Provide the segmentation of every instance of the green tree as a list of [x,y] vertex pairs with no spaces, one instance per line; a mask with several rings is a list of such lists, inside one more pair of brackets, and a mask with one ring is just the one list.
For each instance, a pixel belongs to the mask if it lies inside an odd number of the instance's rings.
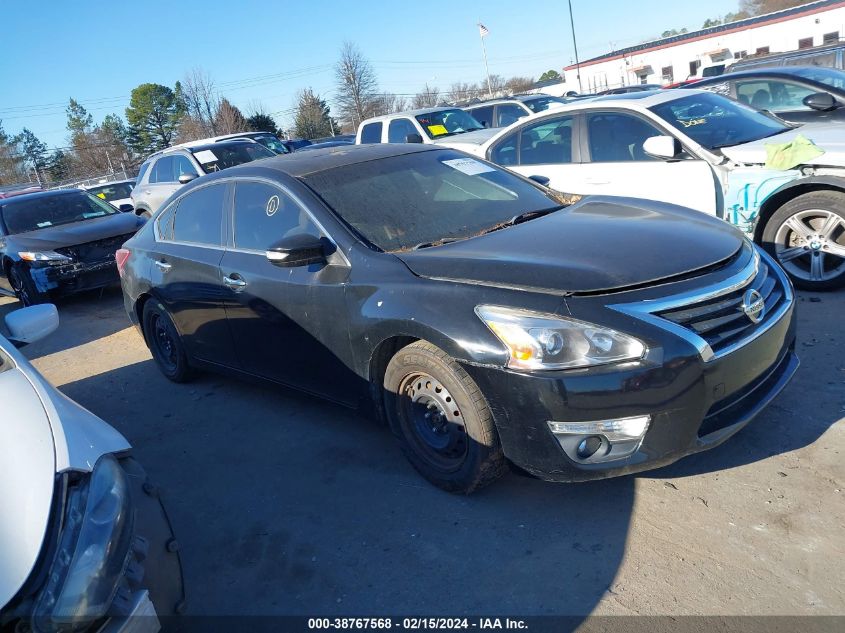
[[47,166],[47,171],[52,181],[62,181],[67,179],[71,176],[73,165],[73,159],[69,154],[60,149],[54,151]]
[[13,143],[18,145],[26,163],[40,174],[46,170],[48,164],[47,147],[33,132],[25,127],[20,134],[16,135],[13,139]]
[[558,71],[551,69],[542,74],[537,81],[543,81],[556,80],[561,81],[562,77]]
[[294,134],[298,137],[308,139],[319,138],[333,135],[340,128],[330,115],[330,110],[326,102],[313,92],[312,88],[306,88],[300,92],[298,96],[294,124]]
[[72,139],[78,135],[85,135],[91,131],[93,124],[93,117],[86,109],[73,98],[70,98],[68,106],[66,110],[67,116],[67,128],[71,133]]
[[132,90],[129,106],[126,110],[129,141],[132,147],[141,154],[145,155],[169,146],[176,133],[180,121],[184,113],[183,105],[174,92],[168,87],[160,84],[144,83]]
[[4,130],[0,120],[0,184],[12,184],[21,180],[25,177],[22,172],[22,159],[13,140]]
[[245,119],[249,130],[257,132],[267,131],[278,135],[278,129],[275,121],[269,114],[263,113],[256,113]]

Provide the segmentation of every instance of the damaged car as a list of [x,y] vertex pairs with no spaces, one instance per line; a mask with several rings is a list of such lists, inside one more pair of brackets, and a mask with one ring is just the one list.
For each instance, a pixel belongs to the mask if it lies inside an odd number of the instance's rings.
[[446,490],[465,494],[497,479],[509,462],[540,478],[556,481],[599,479],[653,468],[720,444],[740,430],[782,390],[796,371],[794,294],[788,278],[770,256],[726,222],[675,205],[639,199],[592,196],[570,206],[549,189],[488,162],[434,144],[372,144],[302,152],[235,167],[185,186],[118,253],[125,307],[162,373],[173,382],[186,382],[200,368],[296,388],[351,407],[365,407],[387,420],[409,462],[429,481]]
[[631,196],[682,205],[729,221],[772,254],[798,286],[815,291],[845,286],[845,128],[839,123],[790,124],[773,115],[713,93],[700,90],[663,90],[608,96],[561,106],[555,111],[525,118],[488,140],[472,139],[478,144],[461,148],[526,176],[541,178],[556,190],[579,196],[596,195]]
[[24,306],[47,302],[56,297],[84,290],[100,288],[118,282],[115,253],[146,221],[132,213],[122,213],[108,202],[77,188],[28,194],[0,201],[0,293],[17,297]]
[[0,438],[0,631],[40,633],[79,632],[119,633],[159,631],[162,618],[183,612],[185,601],[179,548],[157,489],[134,458],[129,442],[115,429],[52,387],[16,348],[45,337],[57,328],[60,319],[53,303],[22,308],[5,316],[9,339],[0,334],[0,400],[2,407]]

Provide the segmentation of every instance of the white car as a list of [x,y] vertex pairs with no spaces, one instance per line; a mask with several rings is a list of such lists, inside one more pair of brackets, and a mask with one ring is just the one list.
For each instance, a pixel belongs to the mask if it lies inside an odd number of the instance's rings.
[[416,143],[435,144],[467,150],[485,141],[495,134],[497,130],[486,129],[482,124],[462,109],[453,107],[433,107],[375,117],[364,120],[357,130],[356,144],[384,143]]
[[119,210],[129,211],[132,204],[131,194],[135,184],[135,180],[120,180],[122,181],[101,182],[95,185],[85,186],[81,187],[90,194],[104,200]]
[[0,556],[0,631],[49,631],[152,632],[160,629],[158,616],[175,614],[185,609],[178,546],[160,500],[141,467],[131,458],[131,446],[119,432],[53,388],[14,347],[38,340],[58,327],[58,315],[53,304],[43,304],[12,311],[5,319],[12,341],[0,335]]
[[521,119],[536,113],[558,108],[567,103],[566,99],[538,93],[485,100],[462,106],[464,110],[471,114],[474,118],[487,128],[497,128],[506,127]]
[[[810,289],[827,289],[845,285],[845,126],[839,123],[794,125],[722,96],[699,90],[662,90],[611,96],[577,102],[518,121],[488,140],[461,148],[526,176],[538,176],[556,190],[577,195],[599,194],[638,197],[677,204],[715,215],[733,223],[772,253],[798,286]],[[801,134],[825,152],[790,169],[766,168],[767,144],[787,144]]]

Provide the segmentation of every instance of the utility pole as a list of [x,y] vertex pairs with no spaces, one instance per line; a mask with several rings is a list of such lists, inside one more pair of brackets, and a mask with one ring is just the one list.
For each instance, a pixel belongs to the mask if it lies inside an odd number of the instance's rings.
[[484,37],[490,32],[479,20],[478,24],[481,42],[486,74],[488,89],[488,93],[490,97],[493,97],[492,86],[490,76],[488,63],[487,59],[485,43],[484,42]]
[[580,73],[580,65],[578,55],[577,47],[577,43],[575,33],[574,20],[572,11],[571,0],[568,0],[569,11],[574,50],[575,55],[576,71],[579,87],[579,93],[582,92],[582,87]]

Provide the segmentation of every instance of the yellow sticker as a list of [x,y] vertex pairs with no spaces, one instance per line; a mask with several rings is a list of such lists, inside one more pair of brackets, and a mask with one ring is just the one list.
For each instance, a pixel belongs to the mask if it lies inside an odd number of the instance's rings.
[[106,197],[104,192],[103,194],[102,192],[95,195],[101,199],[105,200]]
[[697,125],[704,124],[707,122],[707,118],[699,118],[697,119],[693,119],[685,121],[681,120],[680,123],[686,128],[688,128]]
[[428,128],[432,135],[437,136],[447,134],[448,132],[444,125],[437,124],[435,125],[429,125]]

